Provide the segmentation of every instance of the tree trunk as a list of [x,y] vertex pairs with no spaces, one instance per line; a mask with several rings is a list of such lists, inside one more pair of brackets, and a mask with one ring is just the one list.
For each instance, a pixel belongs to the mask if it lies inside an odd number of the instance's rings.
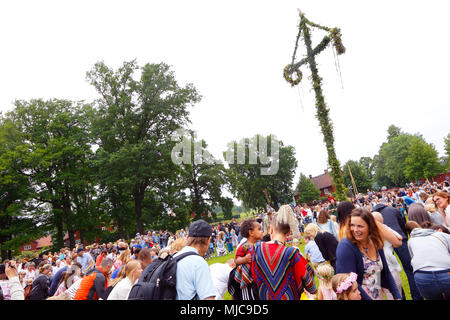
[[118,226],[118,237],[120,238],[124,238],[124,228],[123,224],[122,219],[118,218],[117,220]]
[[53,210],[52,211],[54,216],[57,232],[55,241],[53,242],[53,246],[59,249],[63,247],[64,247],[64,213],[63,208],[61,204],[56,202],[52,202],[52,206]]
[[79,230],[80,239],[80,243],[84,244],[85,242],[84,236],[84,232],[83,230]]
[[277,196],[273,193],[271,191],[270,196],[270,197],[272,201],[272,206],[275,211],[278,211],[279,210],[278,201],[279,203]]
[[61,214],[61,212],[57,213],[56,214],[56,227],[57,229],[56,240],[54,244],[54,248],[55,247],[58,249],[64,247],[64,239],[63,220]]
[[136,187],[133,193],[133,194],[135,205],[136,228],[136,233],[144,234],[144,228],[142,218],[142,212],[143,202],[145,194],[145,189],[146,189],[148,185],[149,179],[145,179],[142,183],[137,186]]
[[135,228],[136,233],[140,233],[143,234],[144,232],[144,228],[142,218],[142,205],[144,197],[140,192],[136,192],[134,195],[135,208],[136,226],[136,230]]

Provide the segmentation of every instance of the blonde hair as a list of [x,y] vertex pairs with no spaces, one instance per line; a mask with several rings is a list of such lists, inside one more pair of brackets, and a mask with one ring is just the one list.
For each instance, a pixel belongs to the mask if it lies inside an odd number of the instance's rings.
[[125,271],[126,277],[130,278],[131,274],[140,266],[140,262],[137,260],[132,260],[128,262],[123,269],[125,269]]
[[318,234],[316,233],[321,233],[322,231],[319,226],[314,223],[309,223],[305,228],[305,233],[311,233],[313,238]]
[[285,234],[290,230],[295,238],[299,238],[301,237],[298,226],[298,222],[292,209],[289,205],[282,205],[279,209],[274,215],[272,221],[274,229]]
[[340,293],[336,293],[337,289],[341,283],[347,279],[350,275],[350,273],[339,273],[334,276],[333,276],[331,281],[332,283],[332,287],[333,291],[335,291],[337,299],[338,300],[349,300],[348,295],[352,289],[353,285],[351,286],[347,289]]
[[124,264],[122,267],[120,267],[119,271],[115,279],[113,279],[109,285],[114,287],[117,283],[126,277],[126,269]]
[[332,266],[326,263],[322,263],[317,267],[316,271],[318,276],[319,282],[319,286],[329,289],[333,288],[331,283],[334,275],[334,270]]
[[184,248],[186,245],[186,239],[184,238],[179,238],[172,242],[170,246],[171,252],[177,252]]

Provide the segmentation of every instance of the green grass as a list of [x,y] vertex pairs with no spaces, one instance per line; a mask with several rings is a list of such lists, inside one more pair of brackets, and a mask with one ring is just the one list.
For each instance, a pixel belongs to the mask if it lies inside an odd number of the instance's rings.
[[[234,250],[232,253],[221,257],[214,257],[207,260],[208,265],[210,265],[216,263],[226,263],[227,260],[234,258],[235,252]],[[401,276],[403,290],[405,291],[406,300],[412,300],[411,297],[409,285],[405,272],[402,270],[400,274],[400,278]],[[305,248],[304,240],[303,243],[298,246],[302,254],[304,254]],[[231,300],[231,296],[227,291],[224,296],[225,301],[226,300]],[[316,286],[318,286],[318,279],[316,275],[315,278]],[[397,259],[401,265],[400,261],[396,255]]]

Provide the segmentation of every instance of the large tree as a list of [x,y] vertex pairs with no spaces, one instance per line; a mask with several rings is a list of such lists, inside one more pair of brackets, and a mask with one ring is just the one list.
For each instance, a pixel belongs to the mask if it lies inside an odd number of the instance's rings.
[[294,147],[288,145],[284,146],[283,142],[278,140],[272,135],[265,137],[257,135],[252,138],[244,138],[239,142],[233,141],[228,144],[228,148],[225,153],[229,167],[228,175],[231,186],[231,190],[238,199],[242,200],[244,206],[248,208],[264,208],[268,203],[277,211],[279,204],[291,203],[293,199],[293,190],[292,186],[297,164]]
[[[353,177],[357,189],[359,193],[366,193],[367,189],[372,189],[372,182],[368,175],[366,167],[359,162],[350,160],[345,163],[343,167],[344,177],[344,183],[348,186],[353,186],[351,179],[350,172]],[[351,168],[349,172],[349,167]]]
[[[7,115],[23,138],[23,145],[19,151],[22,163],[21,173],[30,179],[33,190],[33,198],[36,202],[49,204],[51,209],[51,218],[57,232],[55,242],[57,247],[63,245],[63,238],[65,229],[69,236],[70,246],[75,247],[75,232],[78,228],[77,224],[86,221],[81,218],[85,215],[77,216],[77,208],[81,205],[75,197],[85,191],[87,185],[91,184],[88,166],[93,154],[91,150],[89,128],[89,120],[90,106],[83,103],[57,99],[46,100],[38,99],[33,99],[29,101],[16,101],[14,110]],[[89,195],[84,201],[92,201]]]
[[426,179],[428,178],[430,179],[436,175],[442,172],[444,168],[440,164],[437,152],[432,144],[427,144],[424,140],[420,139],[414,139],[408,149],[408,155],[405,160],[405,173],[406,177],[410,180]]
[[[418,177],[424,177],[424,175],[435,174],[439,172],[436,166],[435,153],[434,147],[429,146],[421,135],[417,134],[411,134],[402,132],[400,128],[391,125],[388,130],[388,140],[381,145],[378,154],[374,157],[375,171],[374,178],[378,185],[390,187],[403,185]],[[419,154],[423,151],[423,155]]]
[[308,203],[314,200],[318,200],[320,197],[320,190],[316,187],[314,183],[302,173],[300,173],[299,181],[296,188],[296,191],[298,195],[298,201],[301,203]]
[[[120,201],[110,204],[118,208],[127,206],[123,203],[132,199],[136,232],[144,232],[143,212],[146,196],[157,195],[177,178],[177,168],[171,161],[170,154],[174,144],[171,138],[175,131],[189,123],[189,114],[188,107],[200,101],[200,96],[192,84],[180,86],[169,66],[163,63],[155,64],[149,64],[139,67],[135,61],[125,62],[116,71],[101,62],[97,63],[87,74],[87,79],[95,88],[101,97],[97,101],[97,116],[94,122],[93,130],[96,142],[99,146],[97,153],[102,162],[114,171],[104,186],[109,193],[114,192],[118,196],[114,199]],[[157,206],[150,206],[151,210],[159,210]],[[157,201],[157,199],[149,199],[150,203]]]
[[0,120],[0,243],[1,259],[11,258],[13,253],[24,243],[38,236],[43,230],[37,226],[45,220],[41,214],[42,212],[31,199],[33,192],[30,179],[21,172],[24,170],[24,162],[22,161],[21,152],[24,148],[24,142],[20,133],[16,129],[14,124],[8,119],[2,117]]
[[444,160],[443,158],[445,164],[446,170],[450,170],[450,132],[445,139],[444,137],[444,143],[445,153]]
[[[208,214],[215,215],[214,208],[221,205],[225,218],[231,218],[233,205],[232,199],[223,196],[223,190],[228,187],[227,175],[225,167],[207,151],[207,145],[205,140],[195,141],[193,134],[190,139],[185,140],[190,153],[185,157],[185,161],[181,164],[183,171],[184,189],[189,190],[190,201],[189,206],[191,212],[195,213],[195,219],[209,219]],[[184,152],[188,150],[183,150],[182,156],[184,156]]]
[[369,179],[373,179],[375,172],[375,162],[373,158],[367,157],[361,157],[359,161],[359,164],[364,167],[365,170]]

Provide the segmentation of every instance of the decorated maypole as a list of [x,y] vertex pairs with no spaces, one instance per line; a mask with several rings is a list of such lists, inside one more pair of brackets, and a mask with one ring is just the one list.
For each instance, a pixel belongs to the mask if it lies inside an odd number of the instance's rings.
[[[319,121],[328,153],[328,162],[336,190],[336,196],[339,201],[346,200],[344,181],[341,171],[339,160],[337,159],[334,147],[334,140],[332,123],[329,117],[329,110],[326,105],[321,86],[322,79],[319,77],[315,56],[321,53],[328,45],[332,40],[338,55],[345,53],[345,48],[342,44],[340,29],[336,28],[331,29],[314,23],[306,19],[305,15],[299,11],[300,18],[299,31],[297,38],[296,44],[291,64],[287,65],[284,69],[284,78],[293,86],[298,85],[303,77],[300,68],[303,64],[308,63],[312,74],[312,85],[315,92],[316,102],[317,117]],[[328,33],[316,47],[312,49],[312,44],[310,32],[310,27],[322,29]],[[294,64],[299,40],[302,35],[307,51],[306,57]],[[295,80],[293,77],[294,73],[296,76]]]

